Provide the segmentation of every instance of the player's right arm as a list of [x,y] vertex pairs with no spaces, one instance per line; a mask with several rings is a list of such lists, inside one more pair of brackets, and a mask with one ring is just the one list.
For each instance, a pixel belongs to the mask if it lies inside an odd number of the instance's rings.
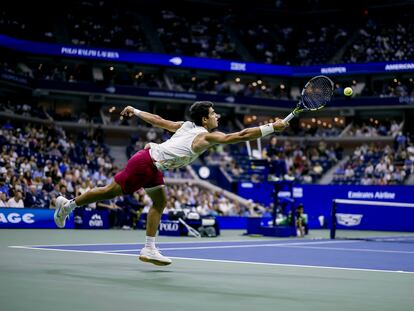
[[175,132],[182,126],[183,122],[179,121],[177,122],[164,119],[158,115],[153,114],[148,112],[141,111],[131,106],[128,106],[124,108],[124,109],[121,113],[122,116],[126,116],[130,117],[134,115],[135,115],[140,118],[144,121],[156,127],[162,128],[172,132]]
[[[204,150],[214,145],[221,144],[231,144],[253,140],[264,136],[270,134],[274,132],[280,132],[284,130],[289,124],[281,119],[276,119],[275,123],[270,123],[264,126],[261,126],[243,129],[242,131],[227,134],[220,132],[214,132],[202,134],[198,135],[195,140],[193,144],[193,149],[196,153]],[[267,130],[264,130],[263,127],[267,127]],[[266,134],[264,135],[263,130]]]

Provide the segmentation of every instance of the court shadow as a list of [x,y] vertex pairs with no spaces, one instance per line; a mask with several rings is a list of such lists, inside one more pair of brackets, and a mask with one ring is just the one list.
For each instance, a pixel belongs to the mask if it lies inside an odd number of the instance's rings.
[[157,269],[155,270],[142,270],[139,272],[146,273],[171,273],[175,271],[167,270],[163,270]]

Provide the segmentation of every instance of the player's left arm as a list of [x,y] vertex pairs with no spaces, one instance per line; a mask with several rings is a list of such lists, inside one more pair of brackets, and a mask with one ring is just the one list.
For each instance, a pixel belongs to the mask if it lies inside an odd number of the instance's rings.
[[144,121],[148,123],[153,125],[153,126],[168,130],[168,131],[175,132],[182,126],[183,122],[181,121],[173,121],[167,120],[163,118],[158,115],[143,111],[138,110],[131,106],[128,106],[124,108],[124,109],[121,113],[122,116],[126,116],[130,117],[134,115],[135,115],[140,118]]

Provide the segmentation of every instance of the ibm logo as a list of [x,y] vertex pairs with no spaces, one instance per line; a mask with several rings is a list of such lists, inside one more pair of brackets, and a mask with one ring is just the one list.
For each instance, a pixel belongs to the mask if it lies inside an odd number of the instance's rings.
[[230,65],[230,70],[235,71],[246,71],[246,63],[231,62]]

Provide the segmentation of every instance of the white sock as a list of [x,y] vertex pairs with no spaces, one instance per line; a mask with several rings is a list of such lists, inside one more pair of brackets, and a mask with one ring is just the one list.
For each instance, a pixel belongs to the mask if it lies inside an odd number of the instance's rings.
[[72,211],[77,207],[79,206],[76,203],[75,199],[73,199],[69,201],[65,206],[66,207],[71,211]]
[[147,236],[146,237],[145,247],[151,248],[155,248],[155,237]]

